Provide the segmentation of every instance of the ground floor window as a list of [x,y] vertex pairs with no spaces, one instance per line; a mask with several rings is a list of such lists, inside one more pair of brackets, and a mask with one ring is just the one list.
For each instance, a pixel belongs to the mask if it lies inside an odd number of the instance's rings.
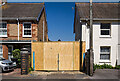
[[110,46],[106,47],[108,46],[104,47],[106,46],[101,46],[100,49],[100,60],[110,60]]
[[8,47],[8,58],[10,61],[12,57],[13,59],[12,50],[13,52],[13,47],[14,46],[10,45]]
[[3,49],[1,44],[0,47],[0,57],[3,57]]

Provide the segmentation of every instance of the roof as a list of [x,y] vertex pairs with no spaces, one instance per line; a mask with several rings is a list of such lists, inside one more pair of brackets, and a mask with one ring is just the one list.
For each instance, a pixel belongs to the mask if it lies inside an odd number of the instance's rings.
[[15,19],[19,18],[20,19],[31,19],[29,20],[37,19],[41,13],[42,9],[43,9],[44,5],[43,3],[7,3],[3,6],[2,7],[2,19]]
[[[120,16],[120,11],[117,11],[120,9],[119,5],[120,3],[93,3],[93,18],[95,19],[99,19],[97,20],[102,19],[118,19]],[[83,18],[83,20],[87,18],[89,19],[89,6],[90,8],[89,3],[76,3],[76,8],[78,11],[79,17],[80,15],[81,21]]]

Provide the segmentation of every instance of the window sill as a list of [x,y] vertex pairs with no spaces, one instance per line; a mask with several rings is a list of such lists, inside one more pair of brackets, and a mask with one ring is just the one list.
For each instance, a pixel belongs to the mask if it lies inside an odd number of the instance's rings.
[[111,63],[111,61],[109,60],[100,60],[99,63]]
[[1,37],[5,38],[9,36],[5,35],[0,35],[0,37]]
[[109,35],[100,35],[100,38],[113,38]]
[[33,36],[29,35],[31,36],[23,36],[23,38],[31,38]]

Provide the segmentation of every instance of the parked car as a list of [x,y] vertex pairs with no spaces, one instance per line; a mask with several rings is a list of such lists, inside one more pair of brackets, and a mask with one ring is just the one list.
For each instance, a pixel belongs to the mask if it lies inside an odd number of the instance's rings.
[[0,66],[2,70],[3,71],[7,71],[14,70],[13,63],[12,61],[8,60],[7,60],[4,58],[0,57]]

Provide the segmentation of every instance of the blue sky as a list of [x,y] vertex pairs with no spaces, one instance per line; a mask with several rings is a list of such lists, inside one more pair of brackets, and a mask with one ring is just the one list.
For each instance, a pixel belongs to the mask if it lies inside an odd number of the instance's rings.
[[[61,39],[63,41],[74,41],[75,39],[75,35],[73,33],[74,16],[74,10],[75,9],[71,8],[75,6],[75,1],[78,2],[87,2],[90,0],[44,0],[45,4],[46,14],[47,18],[48,30],[48,35],[50,40],[53,41],[58,41],[56,40]],[[43,2],[43,0],[8,0],[8,2]],[[92,1],[99,2],[119,2],[119,0],[94,0]],[[52,2],[47,2],[47,1],[51,1]],[[64,2],[66,1],[67,3]],[[54,2],[55,1],[57,2]],[[63,2],[60,2],[61,1]]]

